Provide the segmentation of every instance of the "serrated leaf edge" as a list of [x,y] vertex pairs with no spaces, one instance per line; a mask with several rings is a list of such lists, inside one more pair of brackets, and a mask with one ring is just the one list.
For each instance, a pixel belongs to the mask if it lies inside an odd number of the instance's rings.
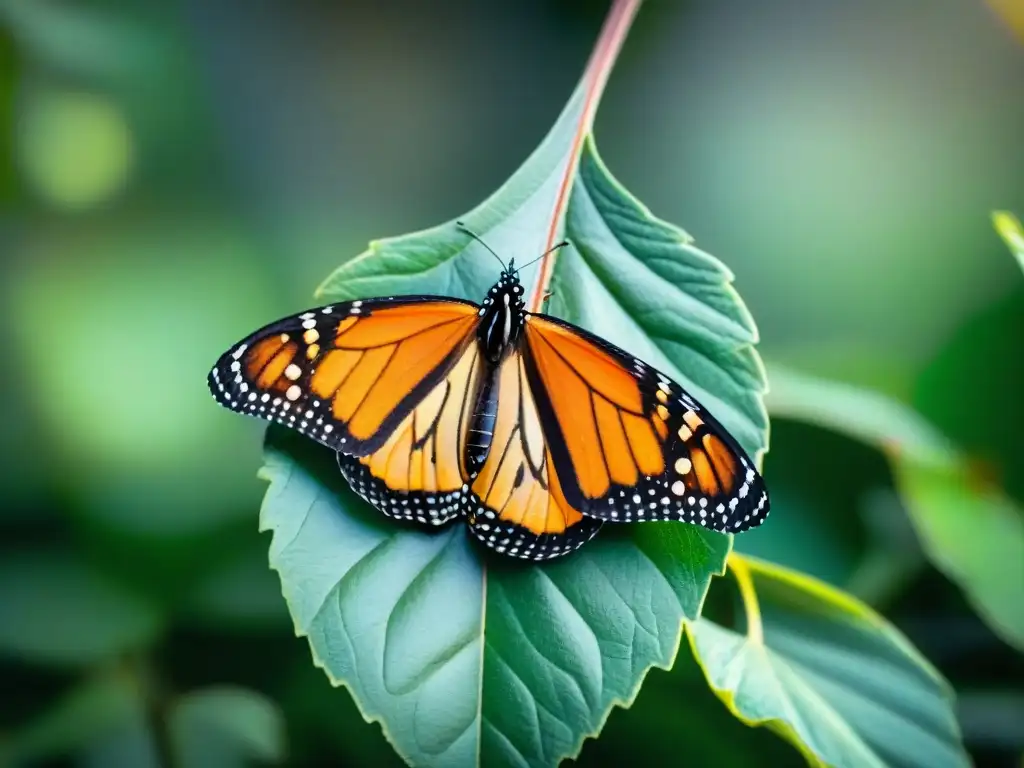
[[[309,634],[299,626],[291,600],[283,589],[282,594],[288,606],[288,612],[293,622],[293,630],[296,638],[306,639],[314,667],[321,669],[333,687],[346,689],[360,716],[368,724],[378,724],[384,738],[398,756],[405,762],[411,765],[411,760],[394,740],[383,718],[369,715],[364,709],[356,690],[347,680],[334,676],[330,669],[320,657],[309,638]],[[269,483],[261,505],[260,516],[262,521],[264,509],[273,501],[274,485],[282,484],[286,485],[291,476],[282,479],[273,475],[274,468],[266,463],[256,473],[257,478]],[[277,573],[282,584],[284,583],[284,575],[280,569],[276,568],[268,552],[268,567]],[[272,536],[275,532],[272,527],[264,527],[261,523],[259,532],[270,532]]]
[[[751,373],[759,387],[756,393],[757,409],[763,429],[756,422],[752,422],[755,428],[763,432],[762,447],[754,453],[753,460],[760,471],[764,457],[769,452],[771,433],[769,414],[765,399],[771,388],[765,364],[756,347],[760,339],[759,331],[751,313],[734,285],[735,276],[725,263],[713,255],[695,246],[693,237],[681,227],[657,216],[641,201],[637,198],[612,174],[597,149],[594,136],[591,132],[586,138],[583,151],[595,165],[609,185],[615,189],[637,212],[645,221],[661,229],[676,239],[679,247],[698,256],[717,272],[720,279],[718,285],[735,307],[738,315],[737,319],[726,318],[744,328],[750,335],[749,341],[735,346],[734,353],[743,357],[753,365]],[[614,289],[614,285],[605,281],[595,272],[595,276],[620,306],[624,306]],[[584,262],[593,271],[592,267],[584,258]]]
[[[612,713],[618,708],[630,709],[639,695],[648,674],[655,668],[668,672],[673,668],[679,652],[685,627],[690,621],[683,612],[673,647],[665,663],[652,662],[644,667],[637,678],[636,684],[626,697],[613,697],[603,715],[593,731],[582,733],[572,750],[560,758],[560,760],[573,759],[579,756],[585,742],[589,739],[599,737]],[[696,615],[700,615],[715,577],[725,576],[729,557],[732,553],[733,539],[732,534],[723,534],[727,539],[727,548],[721,570],[713,573],[698,603]],[[639,547],[640,552],[647,556]],[[657,566],[651,561],[657,571]]]
[[[577,758],[587,740],[598,737],[612,714],[617,708],[628,709],[634,704],[650,671],[656,668],[669,672],[674,665],[681,647],[683,634],[690,619],[683,613],[672,649],[664,662],[654,661],[644,666],[627,696],[611,698],[600,719],[592,730],[581,732],[571,749],[558,759],[562,761]],[[411,766],[412,760],[395,741],[384,718],[370,715],[365,710],[356,690],[348,680],[335,676],[320,657],[309,639],[308,633],[300,627],[296,621],[290,598],[282,591],[293,621],[293,630],[296,637],[306,639],[314,666],[323,672],[333,687],[347,689],[360,716],[366,723],[378,725],[386,741],[401,759]],[[275,487],[288,483],[291,474],[281,477],[281,469],[266,463],[256,472],[257,478],[269,483],[261,507],[261,520],[263,516],[263,508],[273,501]],[[715,577],[725,576],[728,560],[732,554],[733,536],[725,535],[727,546],[721,569],[712,572],[712,576],[697,605],[697,615],[700,615]],[[482,696],[483,676],[481,672],[477,712],[477,766],[481,765],[480,753],[483,727]],[[480,661],[482,671],[485,655],[486,600],[487,578],[483,578],[483,605],[480,635]],[[275,567],[268,554],[268,566],[283,580],[283,573]],[[261,526],[260,531],[274,533],[273,528]],[[639,552],[647,557],[643,550],[638,548]]]

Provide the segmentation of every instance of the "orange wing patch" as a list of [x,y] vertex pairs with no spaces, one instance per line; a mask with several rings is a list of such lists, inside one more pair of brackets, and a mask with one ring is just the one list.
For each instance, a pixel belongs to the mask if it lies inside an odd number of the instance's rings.
[[676,472],[682,477],[685,486],[707,496],[726,495],[731,494],[738,486],[739,463],[736,453],[726,445],[722,438],[713,433],[703,420],[689,406],[682,413],[682,423],[678,432],[687,452],[687,458],[682,462],[676,462]]
[[525,323],[526,369],[542,419],[549,425],[548,447],[565,500],[587,517],[608,521],[681,520],[721,531],[738,532],[762,523],[768,511],[767,492],[751,461],[727,431],[677,383],[620,349],[573,326],[553,318],[529,315]]
[[705,434],[702,440],[702,446],[715,472],[723,493],[727,494],[732,492],[736,486],[737,471],[738,467],[735,454],[731,452],[721,439],[712,434]]
[[277,388],[282,391],[279,384],[286,368],[293,360],[298,350],[297,346],[288,334],[279,334],[263,340],[256,344],[247,352],[245,359],[245,366],[249,377],[255,381],[258,387],[265,389]]
[[310,388],[333,403],[333,414],[336,419],[347,422],[350,436],[358,441],[365,441],[372,437],[402,400],[444,360],[476,327],[477,313],[465,305],[453,304],[439,307],[407,306],[375,312],[351,324],[351,317],[340,323],[334,340],[335,354],[345,356],[330,363],[323,371],[316,367],[312,370]]
[[481,365],[478,345],[474,344],[467,349],[456,366],[399,425],[384,444],[374,454],[359,458],[375,478],[383,480],[390,489],[403,492],[414,491],[442,493],[460,489],[467,477],[464,461],[466,440],[476,394],[479,389]]
[[330,447],[354,455],[366,455],[379,449],[396,429],[460,361],[473,340],[478,321],[477,306],[468,303],[423,299],[358,301],[316,309],[275,323],[250,336],[221,358],[210,374],[209,385],[216,399],[230,409],[289,426]]
[[[572,484],[577,486],[584,502],[607,496],[613,484],[629,487],[635,485],[641,476],[659,475],[666,467],[661,443],[667,433],[664,421],[655,405],[645,412],[644,402],[636,377],[612,355],[564,327],[534,315],[528,318],[525,334],[531,357],[550,404],[573,469]],[[571,478],[563,478],[563,483],[568,484]]]
[[521,354],[515,353],[506,357],[497,372],[498,404],[490,450],[472,486],[476,504],[469,517],[471,530],[482,541],[500,553],[536,560],[559,556],[577,548],[590,539],[600,527],[601,522],[586,518],[568,503],[558,480],[535,401],[526,382],[526,375]]

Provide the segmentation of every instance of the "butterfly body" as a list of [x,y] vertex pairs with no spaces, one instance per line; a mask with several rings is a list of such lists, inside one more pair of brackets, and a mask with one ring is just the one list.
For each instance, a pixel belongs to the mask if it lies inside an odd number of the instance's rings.
[[522,298],[523,290],[512,260],[507,269],[503,270],[498,281],[489,291],[479,311],[481,319],[477,336],[483,346],[485,358],[492,363],[498,363],[507,349],[515,346],[526,319],[525,305]]
[[591,539],[605,522],[682,521],[733,534],[762,523],[768,511],[767,491],[751,460],[722,426],[675,381],[612,344],[559,319],[526,311],[519,277],[511,262],[479,305],[449,297],[413,296],[362,300],[321,307],[271,324],[242,340],[220,358],[207,379],[214,398],[229,409],[288,426],[334,450],[343,476],[360,496],[387,516],[437,526],[464,518],[473,534],[496,552],[538,561],[567,554]]
[[482,466],[490,449],[494,432],[498,406],[498,387],[492,370],[486,378],[482,387],[476,399],[477,404],[469,431],[469,438],[467,442],[467,464],[470,471],[470,476],[474,478]]

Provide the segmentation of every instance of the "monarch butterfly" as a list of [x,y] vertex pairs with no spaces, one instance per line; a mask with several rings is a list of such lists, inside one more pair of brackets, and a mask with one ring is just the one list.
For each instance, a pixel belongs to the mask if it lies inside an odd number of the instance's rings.
[[616,346],[561,319],[526,310],[518,271],[511,260],[481,304],[444,296],[404,296],[365,299],[323,306],[271,323],[242,340],[221,356],[207,378],[213,397],[228,409],[290,427],[335,451],[341,473],[360,496],[387,516],[437,526],[463,516],[475,537],[501,554],[538,561],[569,554],[594,537],[605,522],[682,521],[733,534],[761,524],[769,512],[768,491],[749,457],[720,423],[677,382]]

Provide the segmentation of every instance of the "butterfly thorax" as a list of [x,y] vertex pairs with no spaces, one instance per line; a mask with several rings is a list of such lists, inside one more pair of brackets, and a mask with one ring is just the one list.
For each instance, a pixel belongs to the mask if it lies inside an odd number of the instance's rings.
[[525,305],[522,298],[524,290],[511,260],[508,269],[503,271],[498,281],[492,286],[484,300],[480,310],[481,320],[478,331],[478,336],[483,346],[485,355],[492,364],[500,361],[506,350],[514,346],[523,326],[525,315]]

